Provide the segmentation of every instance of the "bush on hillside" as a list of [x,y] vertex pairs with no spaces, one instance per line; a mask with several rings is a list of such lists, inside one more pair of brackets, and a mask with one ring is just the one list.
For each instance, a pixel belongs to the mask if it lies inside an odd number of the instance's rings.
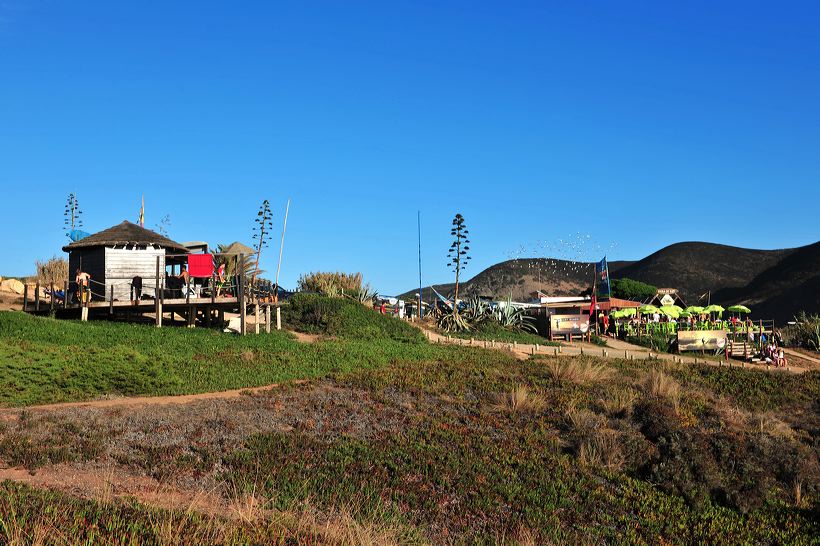
[[644,301],[656,295],[657,289],[655,286],[628,278],[613,279],[611,284],[612,292],[612,296],[614,297],[636,301]]
[[327,272],[311,272],[306,274],[302,274],[297,281],[297,286],[299,291],[308,292],[314,292],[329,296],[339,296],[346,293],[357,293],[362,287],[363,278],[361,273]]
[[296,294],[289,300],[289,304],[283,307],[284,321],[287,326],[299,331],[353,339],[389,339],[405,342],[418,342],[424,340],[424,335],[417,329],[398,319],[381,314],[353,300],[329,297],[316,294]]

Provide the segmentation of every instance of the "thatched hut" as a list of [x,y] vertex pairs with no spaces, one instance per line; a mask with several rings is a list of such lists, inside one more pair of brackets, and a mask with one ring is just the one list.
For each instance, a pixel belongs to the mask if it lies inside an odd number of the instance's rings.
[[169,255],[187,254],[189,250],[182,245],[162,235],[127,221],[64,246],[62,250],[69,253],[69,273],[71,279],[79,268],[92,276],[91,286],[93,299],[109,299],[112,287],[115,300],[130,300],[130,287],[132,279],[137,276],[142,278],[143,293],[154,297],[156,286],[157,258],[159,258],[159,268],[160,278],[164,277],[166,269],[166,262],[184,262],[184,258],[170,258]]

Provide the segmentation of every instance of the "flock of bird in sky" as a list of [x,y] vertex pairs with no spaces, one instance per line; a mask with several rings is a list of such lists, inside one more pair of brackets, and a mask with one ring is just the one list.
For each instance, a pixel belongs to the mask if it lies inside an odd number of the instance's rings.
[[612,242],[605,246],[592,239],[591,235],[578,232],[570,234],[565,238],[560,238],[554,241],[540,240],[527,245],[521,245],[516,249],[505,253],[507,259],[516,261],[525,260],[526,268],[534,273],[551,275],[557,277],[569,277],[582,273],[588,273],[592,263],[597,262],[617,248],[617,242]]

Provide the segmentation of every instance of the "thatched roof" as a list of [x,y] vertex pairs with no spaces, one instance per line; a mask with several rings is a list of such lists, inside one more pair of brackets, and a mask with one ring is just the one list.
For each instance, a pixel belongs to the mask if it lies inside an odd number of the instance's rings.
[[96,247],[106,247],[128,245],[155,245],[178,253],[187,253],[188,249],[176,242],[162,235],[127,221],[123,222],[117,225],[89,236],[63,247],[63,251],[67,252],[76,249]]
[[249,256],[255,253],[253,249],[244,244],[237,241],[232,243],[226,247],[221,250],[221,254],[230,255],[236,255],[243,254]]

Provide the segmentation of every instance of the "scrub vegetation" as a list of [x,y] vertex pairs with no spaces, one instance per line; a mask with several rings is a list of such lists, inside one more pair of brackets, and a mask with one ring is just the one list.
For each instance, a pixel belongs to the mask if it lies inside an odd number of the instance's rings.
[[74,324],[7,313],[0,315],[1,350],[28,344],[21,353],[2,357],[3,367],[22,381],[15,390],[10,379],[2,392],[6,405],[95,396],[130,389],[153,393],[210,390],[216,385],[243,386],[297,378],[308,380],[227,400],[212,400],[176,406],[115,408],[93,407],[50,410],[7,410],[0,436],[0,459],[43,476],[53,472],[95,472],[108,467],[113,477],[139,476],[172,491],[199,487],[217,495],[215,515],[195,510],[162,510],[125,498],[105,498],[89,492],[90,501],[7,482],[0,489],[0,541],[28,542],[52,528],[65,544],[90,540],[120,543],[269,543],[303,541],[318,543],[701,543],[812,544],[820,534],[818,449],[820,373],[789,374],[646,361],[540,356],[521,361],[506,353],[472,347],[431,345],[414,328],[347,300],[309,296],[289,308],[286,323],[328,339],[305,345],[285,334],[239,337],[209,332],[100,323]]

